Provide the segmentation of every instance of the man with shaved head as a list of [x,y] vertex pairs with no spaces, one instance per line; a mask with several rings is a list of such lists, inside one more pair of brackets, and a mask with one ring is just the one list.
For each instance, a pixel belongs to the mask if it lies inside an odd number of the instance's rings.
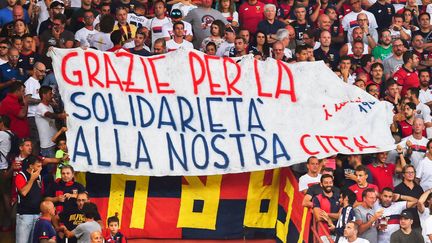
[[41,100],[39,94],[39,90],[41,86],[40,83],[45,77],[46,69],[44,64],[40,62],[35,62],[33,69],[33,73],[31,77],[24,82],[26,87],[25,91],[25,95],[28,99],[28,110],[27,115],[29,123],[30,129],[30,138],[33,144],[33,154],[38,156],[40,149],[39,134],[37,128],[35,120],[36,113],[37,109],[37,105],[39,104]]
[[36,222],[35,225],[33,237],[33,242],[46,243],[55,243],[56,241],[56,232],[52,224],[51,223],[51,218],[55,215],[55,211],[54,204],[50,201],[43,201],[40,205],[41,216],[39,218]]

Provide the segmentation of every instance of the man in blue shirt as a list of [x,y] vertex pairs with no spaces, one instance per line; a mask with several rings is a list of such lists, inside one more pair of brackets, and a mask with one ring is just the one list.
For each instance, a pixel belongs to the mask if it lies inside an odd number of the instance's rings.
[[27,77],[25,73],[23,68],[19,68],[18,65],[19,55],[19,51],[15,48],[10,48],[8,52],[8,62],[4,64],[0,65],[0,101],[3,100],[8,92],[8,89],[10,85],[15,82],[25,82],[26,79],[27,81]]
[[43,201],[40,206],[41,214],[40,218],[36,221],[34,231],[33,239],[33,243],[39,243],[44,242],[51,243],[51,242],[55,243],[56,241],[56,232],[52,224],[51,223],[51,219],[55,214],[55,209],[53,203],[50,201]]

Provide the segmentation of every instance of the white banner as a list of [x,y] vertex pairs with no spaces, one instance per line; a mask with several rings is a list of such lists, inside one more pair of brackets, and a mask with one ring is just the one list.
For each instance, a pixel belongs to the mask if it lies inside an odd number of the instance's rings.
[[134,175],[205,175],[233,173],[268,169],[291,165],[305,161],[312,155],[322,158],[339,153],[371,153],[394,149],[394,143],[389,127],[392,121],[392,106],[386,102],[380,102],[359,88],[344,83],[322,62],[304,62],[290,65],[270,59],[264,62],[255,60],[249,55],[237,61],[209,56],[197,51],[180,50],[163,55],[146,58],[125,52],[106,53],[88,49],[54,49],[51,53],[55,74],[68,117],[67,143],[72,164],[77,171],[87,171],[99,173],[116,173]]

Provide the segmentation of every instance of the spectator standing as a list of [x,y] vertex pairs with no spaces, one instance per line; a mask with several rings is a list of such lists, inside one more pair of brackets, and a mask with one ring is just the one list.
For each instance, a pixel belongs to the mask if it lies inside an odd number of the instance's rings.
[[395,173],[395,164],[391,163],[386,163],[387,157],[387,152],[381,152],[374,155],[376,156],[374,162],[370,164],[367,166],[371,173],[373,178],[373,183],[378,187],[378,191],[381,192],[384,188],[388,187],[393,189],[394,188],[393,181],[393,176]]
[[79,224],[74,230],[70,231],[64,226],[60,226],[60,230],[64,232],[66,237],[69,238],[76,236],[75,237],[79,240],[76,242],[81,243],[86,243],[90,242],[90,237],[91,233],[97,231],[101,232],[101,226],[95,220],[98,214],[97,208],[95,204],[90,202],[83,204],[83,210],[82,208],[85,218],[85,223]]
[[420,232],[412,229],[413,220],[413,216],[410,211],[404,210],[400,215],[400,229],[393,233],[391,236],[390,242],[395,243],[409,243],[416,242],[423,243],[424,241],[422,236]]
[[55,203],[56,209],[57,214],[61,213],[64,208],[72,208],[77,204],[76,200],[79,193],[83,193],[85,190],[83,186],[79,183],[74,181],[74,175],[75,173],[73,167],[69,165],[63,165],[60,170],[61,170],[61,179],[58,179],[47,188],[47,196],[46,200],[48,200]]
[[420,185],[425,191],[431,188],[432,188],[432,140],[429,140],[429,141],[426,146],[427,148],[427,152],[423,160],[420,161],[416,169],[417,169],[417,177],[420,181]]
[[38,62],[34,64],[32,74],[33,72],[32,76],[27,79],[25,83],[26,87],[25,90],[25,94],[28,101],[28,109],[27,116],[29,124],[30,134],[30,138],[33,144],[33,153],[35,156],[39,155],[40,147],[39,133],[37,128],[35,119],[37,107],[40,102],[39,90],[41,86],[40,82],[44,79],[46,71],[44,63]]
[[374,205],[377,199],[377,193],[373,188],[368,188],[362,192],[362,196],[363,200],[362,204],[355,208],[355,212],[356,222],[359,226],[358,233],[359,231],[359,236],[367,240],[371,243],[378,243],[378,233],[376,224],[378,219],[382,217],[384,210],[382,209],[375,209]]
[[36,222],[34,227],[33,242],[34,243],[40,243],[44,242],[49,243],[55,243],[56,241],[56,232],[51,222],[51,218],[55,215],[55,209],[53,203],[49,201],[43,201],[40,205],[41,216],[39,218]]
[[320,184],[322,188],[322,193],[315,196],[312,201],[313,203],[313,214],[315,218],[319,221],[324,222],[324,227],[318,227],[318,233],[320,237],[324,237],[329,234],[330,234],[330,230],[334,230],[335,226],[332,222],[338,220],[339,216],[339,197],[340,195],[333,192],[333,177],[330,175],[323,175],[320,179]]
[[357,197],[357,202],[362,202],[364,198],[363,192],[366,190],[370,189],[378,193],[378,187],[375,185],[367,182],[368,176],[368,168],[362,165],[356,168],[354,173],[357,178],[356,183],[348,188],[355,193]]
[[9,88],[15,81],[24,82],[27,78],[22,68],[21,70],[18,64],[19,58],[19,50],[15,48],[11,47],[13,48],[9,48],[7,56],[8,56],[8,62],[1,65],[0,66],[0,101],[2,101],[6,96],[9,90]]
[[320,172],[320,168],[321,166],[319,160],[314,156],[312,156],[308,158],[306,166],[307,168],[307,173],[299,178],[299,191],[305,194],[308,188],[310,188],[312,185],[320,183],[321,174],[318,172]]
[[[417,199],[411,197],[398,194],[394,194],[391,188],[387,187],[382,190],[380,197],[380,203],[374,207],[377,209],[383,209],[383,213],[382,217],[379,221],[378,230],[378,242],[391,242],[390,240],[391,234],[399,229],[399,225],[398,218],[401,212],[406,209],[415,206],[417,203]],[[403,200],[405,201],[392,202],[397,200]]]
[[359,229],[359,228],[358,224],[353,221],[349,221],[351,222],[348,222],[344,230],[343,237],[337,242],[340,243],[369,243],[369,241],[365,239],[361,238],[358,237]]
[[377,0],[369,9],[368,7],[368,11],[372,13],[377,21],[378,26],[377,31],[381,31],[388,28],[391,24],[392,18],[395,14],[395,10],[394,6],[390,3],[384,0]]
[[198,49],[203,41],[206,37],[210,36],[210,28],[214,20],[221,20],[225,25],[228,24],[226,19],[220,12],[216,10],[211,8],[212,4],[213,4],[213,0],[203,0],[198,8],[192,9],[185,18],[184,20],[192,25],[192,27],[195,38],[193,42],[195,48]]
[[387,29],[382,29],[379,36],[379,41],[376,47],[372,49],[372,54],[375,58],[376,59],[384,60],[392,54],[392,48],[391,44],[392,44],[391,34],[389,30]]
[[76,32],[74,38],[75,36],[75,46],[79,47],[80,46],[85,47],[89,47],[90,45],[88,39],[93,34],[97,33],[96,29],[94,27],[93,23],[95,19],[95,16],[92,10],[85,10],[83,14],[84,23],[84,27],[83,27]]
[[52,88],[48,86],[42,86],[39,91],[41,101],[36,110],[36,124],[38,129],[39,135],[39,139],[41,143],[41,152],[42,156],[48,157],[52,158],[55,157],[55,150],[56,144],[50,139],[55,135],[57,131],[55,124],[55,119],[65,119],[67,115],[66,113],[55,113],[51,105],[52,100],[53,96]]
[[427,234],[427,230],[426,223],[430,215],[430,207],[432,204],[432,189],[429,189],[424,192],[420,197],[418,201],[417,206],[418,215],[420,219],[420,223],[424,240],[424,242],[430,243],[430,240]]
[[25,138],[30,136],[29,125],[27,115],[28,110],[28,106],[27,97],[25,97],[25,86],[22,82],[14,81],[9,88],[9,92],[4,100],[0,104],[0,115],[5,115],[9,117],[11,121],[11,125],[10,130],[20,138]]
[[248,30],[250,33],[255,34],[259,22],[264,19],[264,8],[265,4],[257,0],[247,0],[242,4],[240,5],[239,12],[239,18],[240,26],[244,29]]
[[276,18],[276,6],[272,4],[266,4],[264,8],[264,13],[265,19],[259,22],[258,24],[257,31],[259,31],[267,35],[267,42],[271,44],[277,41],[276,34],[276,32],[280,29],[281,29],[285,28],[285,24],[277,19]]
[[[409,164],[410,165],[405,165],[402,170],[402,173],[403,181],[395,187],[394,192],[398,194],[403,195],[409,196],[415,198],[421,198],[422,193],[423,195],[423,190],[420,185],[418,185],[415,181],[416,174],[415,169],[413,165]],[[416,229],[420,229],[420,223],[419,214],[417,214],[417,208],[409,208],[408,210],[411,212],[414,217],[414,221],[412,227]]]
[[24,243],[33,242],[34,225],[39,216],[39,206],[43,199],[44,187],[40,173],[42,169],[42,162],[35,157],[31,157],[28,161],[28,168],[19,173],[16,178],[16,186],[19,198],[17,207],[16,228],[16,243]]
[[383,60],[385,78],[386,80],[390,78],[392,76],[401,68],[404,63],[403,59],[403,55],[406,51],[407,50],[405,46],[403,41],[398,38],[392,41],[392,55],[388,56],[387,58]]

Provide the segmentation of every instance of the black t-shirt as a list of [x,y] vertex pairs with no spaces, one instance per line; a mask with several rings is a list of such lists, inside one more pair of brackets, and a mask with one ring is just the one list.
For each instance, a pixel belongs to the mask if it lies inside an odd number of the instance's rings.
[[[404,183],[402,182],[395,187],[394,192],[399,194],[413,197],[418,199],[422,195],[424,191],[423,191],[422,187],[417,184],[416,183],[412,190]],[[419,216],[417,212],[417,207],[413,207],[415,208],[410,208],[408,209],[412,214],[414,217],[414,221],[412,227],[415,228],[421,228]]]
[[[20,56],[18,62],[18,66],[26,71],[29,71],[33,69],[33,65],[37,62],[41,60],[41,59],[40,55],[34,52],[30,52],[32,53],[26,54],[20,53]],[[28,73],[27,74],[28,76]]]
[[295,30],[296,38],[295,36],[297,42],[302,42],[303,40],[303,33],[304,33],[308,30],[312,28],[312,27],[313,26],[306,22],[306,24],[300,24],[296,21],[295,21],[291,23],[291,25],[294,29]]
[[[57,180],[56,182],[52,183],[48,189],[47,188],[46,196],[53,197],[55,197],[66,194],[66,193],[73,194],[74,192],[79,193],[84,192],[85,190],[84,186],[77,182],[65,182],[61,180]],[[76,198],[71,198],[69,199],[65,199],[65,201],[63,202],[56,202],[55,204],[57,213],[59,213],[65,209],[68,208],[72,208],[76,207]]]
[[368,10],[370,12],[375,16],[378,26],[378,31],[388,28],[391,25],[393,16],[395,15],[395,9],[393,5],[387,3],[383,5],[381,4],[377,1],[376,3],[371,6]]
[[[59,215],[61,225],[62,224],[70,231],[71,231],[76,228],[79,224],[85,223],[85,217],[83,213],[80,209],[78,209],[76,203],[75,206],[70,208],[65,208]],[[74,237],[68,239],[68,243],[74,243],[78,240]],[[99,212],[94,220],[97,221],[102,220],[99,214]],[[61,240],[60,240],[60,242],[65,242]]]
[[135,48],[130,48],[129,51],[130,53],[142,56],[152,56],[152,54],[146,50],[144,49],[139,50],[137,51],[133,49]]

